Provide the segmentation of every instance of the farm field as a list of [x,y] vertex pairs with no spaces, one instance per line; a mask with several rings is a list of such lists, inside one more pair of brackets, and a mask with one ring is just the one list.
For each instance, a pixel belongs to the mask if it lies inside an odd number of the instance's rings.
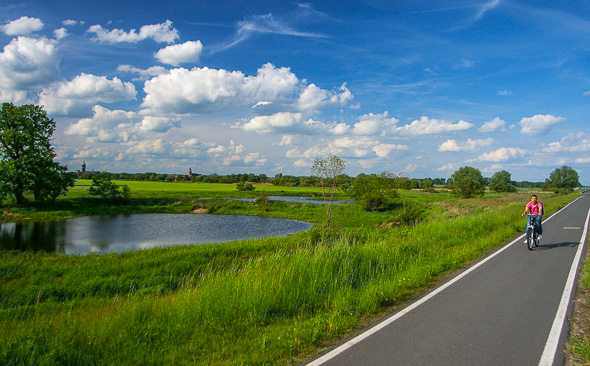
[[[6,209],[24,218],[53,218],[96,213],[145,212],[200,212],[260,215],[303,220],[315,223],[314,229],[285,238],[272,238],[217,244],[163,248],[104,255],[68,256],[52,253],[0,252],[0,364],[203,364],[235,365],[248,364],[294,364],[315,354],[323,348],[380,315],[390,311],[453,271],[463,267],[522,232],[525,223],[520,215],[530,193],[524,191],[508,194],[487,193],[482,199],[458,199],[445,192],[401,191],[397,202],[384,212],[367,212],[352,204],[334,206],[332,225],[326,229],[324,206],[305,203],[273,202],[264,204],[225,200],[221,198],[238,192],[234,185],[182,183],[120,182],[132,187],[130,202],[123,204],[103,204],[88,196],[83,186],[74,187],[70,195],[51,208]],[[577,194],[563,196],[540,192],[547,216],[569,203]],[[317,188],[298,188],[272,187],[277,192],[303,195],[320,192]],[[260,186],[250,196],[256,196]]]

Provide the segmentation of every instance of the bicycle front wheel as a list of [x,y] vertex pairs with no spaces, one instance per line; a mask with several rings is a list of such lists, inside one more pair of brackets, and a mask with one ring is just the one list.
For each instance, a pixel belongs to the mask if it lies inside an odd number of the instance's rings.
[[526,234],[526,238],[527,246],[529,250],[532,250],[534,246],[534,228],[529,226],[527,229]]

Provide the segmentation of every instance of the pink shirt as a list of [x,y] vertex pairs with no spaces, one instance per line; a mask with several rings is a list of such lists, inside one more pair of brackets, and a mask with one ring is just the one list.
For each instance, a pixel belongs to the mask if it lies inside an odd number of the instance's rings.
[[529,202],[526,206],[529,210],[530,214],[539,215],[541,215],[543,205],[539,202],[535,205],[532,204],[532,202]]

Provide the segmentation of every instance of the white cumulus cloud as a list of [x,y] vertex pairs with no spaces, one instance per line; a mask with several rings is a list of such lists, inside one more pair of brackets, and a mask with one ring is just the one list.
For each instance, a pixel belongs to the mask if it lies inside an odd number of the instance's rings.
[[60,40],[69,36],[69,32],[64,28],[63,27],[55,30],[54,31],[54,36],[56,40]]
[[590,135],[589,135],[581,131],[576,133],[571,133],[564,137],[559,141],[550,143],[542,150],[551,153],[569,151],[567,152],[583,152],[590,151]]
[[396,128],[397,132],[402,135],[409,135],[414,136],[419,135],[442,134],[450,132],[467,130],[473,127],[474,125],[468,122],[462,120],[456,123],[453,123],[448,121],[435,119],[431,119],[423,115],[419,120],[415,120],[409,124]]
[[150,38],[159,43],[172,43],[179,38],[178,30],[172,27],[172,22],[168,19],[166,22],[158,24],[148,25],[141,26],[139,33],[134,29],[131,29],[128,33],[121,29],[105,30],[101,25],[94,25],[89,28],[87,32],[95,34],[95,40],[106,43],[136,43]]
[[172,119],[164,117],[159,117],[147,116],[143,118],[143,119],[140,125],[140,131],[147,132],[157,132],[162,133],[166,132],[172,128],[177,127],[181,127],[178,119]]
[[486,121],[479,129],[480,132],[494,132],[499,130],[501,131],[505,131],[506,129],[505,128],[506,122],[498,117],[495,117],[494,119],[490,121]]
[[463,151],[468,152],[474,152],[479,150],[483,147],[489,146],[495,142],[495,140],[490,138],[486,139],[473,139],[469,138],[465,143],[459,144],[453,139],[449,139],[441,144],[438,149],[438,151],[445,152],[445,151],[452,152],[459,152]]
[[391,151],[398,150],[407,150],[408,146],[406,145],[392,144],[381,144],[374,146],[372,150],[378,155],[376,156],[383,158],[388,157],[391,152]]
[[129,82],[124,82],[115,77],[111,81],[103,76],[98,76],[83,73],[70,81],[55,83],[40,93],[40,104],[44,105],[48,113],[56,113],[67,114],[73,111],[77,112],[98,102],[114,103],[120,101],[127,101],[135,99],[137,92],[134,85]]
[[359,118],[359,122],[353,126],[352,133],[358,135],[385,135],[387,131],[388,131],[394,128],[398,121],[396,118],[388,118],[388,111],[386,111],[382,114],[375,114],[371,113],[363,115]]
[[304,90],[299,97],[298,106],[300,110],[316,110],[332,106],[343,106],[354,98],[353,96],[344,83],[337,91],[331,92],[320,88],[313,84],[309,84]]
[[[113,133],[116,128],[121,127],[129,127],[138,121],[139,119],[138,115],[134,112],[130,112],[119,110],[110,110],[99,105],[93,107],[93,116],[90,118],[82,118],[77,122],[70,125],[65,131],[65,135],[74,135],[90,137],[107,136],[107,135],[114,136],[119,136]],[[118,137],[113,140],[122,140]]]
[[170,143],[165,141],[162,139],[154,139],[156,140],[151,140],[135,141],[130,143],[131,146],[125,150],[125,154],[136,154],[156,156],[170,156],[171,151],[173,151],[173,147]]
[[518,148],[500,148],[500,149],[487,153],[483,154],[477,158],[469,161],[493,162],[495,163],[508,161],[515,158],[522,157],[530,153],[529,151],[524,149]]
[[5,34],[13,36],[16,35],[26,35],[38,31],[42,29],[44,25],[42,21],[38,18],[32,18],[25,16],[12,21],[1,27],[2,30]]
[[56,80],[60,77],[59,66],[61,56],[56,47],[56,41],[45,38],[34,39],[22,36],[12,40],[9,44],[4,47],[4,51],[0,55],[0,88],[7,90],[27,90],[36,91]]
[[546,133],[552,126],[565,120],[565,117],[558,117],[551,115],[536,115],[532,117],[521,118],[523,119],[518,123],[522,126],[521,133],[529,135],[538,135]]
[[248,122],[239,127],[246,131],[254,131],[260,134],[264,134],[274,132],[295,130],[293,128],[302,122],[303,117],[302,113],[280,112],[270,116],[257,116],[253,118]]
[[182,44],[168,46],[160,50],[154,54],[154,57],[162,63],[177,66],[183,63],[194,63],[199,62],[200,56],[203,49],[203,44],[199,41],[189,41]]
[[254,104],[260,101],[272,101],[291,97],[298,87],[298,78],[287,68],[276,68],[271,64],[266,64],[253,76],[245,76],[241,71],[229,71],[221,69],[197,68],[190,70],[182,68],[171,69],[169,73],[157,76],[146,82],[144,88],[146,95],[142,104],[143,108],[161,113],[206,113],[223,108],[230,104],[236,106]]

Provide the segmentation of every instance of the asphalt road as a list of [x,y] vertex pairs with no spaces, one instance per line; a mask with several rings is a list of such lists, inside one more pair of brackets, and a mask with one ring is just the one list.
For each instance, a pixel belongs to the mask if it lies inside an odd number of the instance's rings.
[[589,195],[580,198],[544,221],[543,239],[539,247],[529,252],[522,237],[512,242],[481,262],[465,270],[390,317],[310,361],[308,365],[480,365],[563,365],[564,351],[569,328],[566,318],[570,312],[573,296],[566,288],[573,285],[585,239],[585,227],[589,213],[590,199]]

